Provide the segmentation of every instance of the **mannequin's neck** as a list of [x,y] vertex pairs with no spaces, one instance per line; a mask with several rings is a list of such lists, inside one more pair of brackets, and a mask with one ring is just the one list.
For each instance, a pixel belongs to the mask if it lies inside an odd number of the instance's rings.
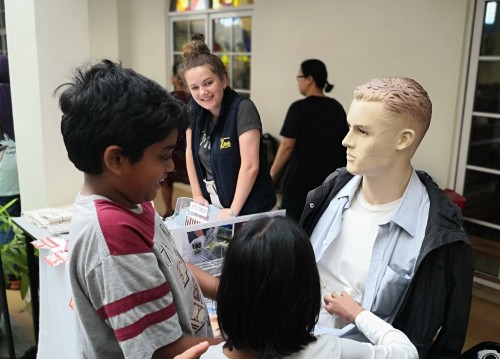
[[364,175],[362,180],[361,187],[362,192],[365,199],[369,204],[376,205],[388,203],[395,201],[403,196],[412,174],[413,170],[409,162],[405,168],[393,171],[380,176],[374,176]]

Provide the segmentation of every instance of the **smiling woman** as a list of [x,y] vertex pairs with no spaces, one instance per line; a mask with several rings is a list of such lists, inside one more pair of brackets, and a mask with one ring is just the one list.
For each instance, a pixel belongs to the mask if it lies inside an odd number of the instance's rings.
[[249,214],[268,211],[273,208],[276,202],[276,197],[261,139],[262,129],[259,113],[251,100],[242,97],[228,86],[227,72],[221,59],[212,54],[200,36],[196,36],[184,46],[183,61],[179,71],[192,96],[190,101],[191,113],[190,126],[186,133],[186,162],[193,198],[202,203],[211,203],[222,209],[220,213],[222,218],[243,214]]

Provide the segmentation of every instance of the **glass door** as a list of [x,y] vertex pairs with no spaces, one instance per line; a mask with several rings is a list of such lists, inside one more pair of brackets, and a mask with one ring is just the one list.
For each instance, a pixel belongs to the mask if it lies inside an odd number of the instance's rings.
[[466,203],[463,212],[466,228],[470,235],[474,250],[476,271],[488,278],[500,289],[500,153],[500,9],[496,1],[478,0],[476,7],[468,77],[460,151],[457,172],[457,190],[465,195]]

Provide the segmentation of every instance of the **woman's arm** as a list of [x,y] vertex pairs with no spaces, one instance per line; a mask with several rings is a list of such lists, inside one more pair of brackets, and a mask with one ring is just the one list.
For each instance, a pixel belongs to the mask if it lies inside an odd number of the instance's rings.
[[204,295],[206,297],[210,299],[215,300],[216,295],[218,288],[219,283],[219,279],[188,262],[185,262],[199,284]]
[[296,144],[296,139],[285,137],[283,137],[278,149],[276,156],[271,168],[270,173],[273,182],[276,182],[279,174],[285,165],[288,161],[290,156],[294,149]]
[[194,163],[191,144],[192,138],[192,130],[187,128],[186,133],[186,167],[190,184],[192,195],[192,197],[195,201],[203,203],[208,204],[208,201],[204,198],[203,193],[200,187],[195,168]]
[[[240,169],[238,175],[234,198],[230,207],[233,215],[238,215],[245,203],[253,187],[259,171],[260,162],[259,151],[260,149],[261,133],[258,128],[254,128],[242,133],[239,137],[239,142],[241,162]],[[229,208],[221,210],[221,218],[225,218],[230,217]]]

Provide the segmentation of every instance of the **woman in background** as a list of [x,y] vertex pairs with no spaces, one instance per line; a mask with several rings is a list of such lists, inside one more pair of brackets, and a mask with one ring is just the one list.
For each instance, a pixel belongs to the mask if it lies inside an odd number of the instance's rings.
[[243,98],[228,86],[227,73],[223,63],[219,58],[211,53],[203,39],[195,35],[194,39],[183,46],[183,62],[180,69],[184,82],[191,93],[192,99],[189,104],[191,116],[191,123],[186,133],[186,163],[193,197],[195,201],[214,204],[221,209],[221,219],[239,215],[270,211],[276,203],[276,196],[265,157],[261,140],[262,126],[257,109],[251,100]]
[[280,133],[282,139],[270,172],[274,182],[278,179],[281,171],[286,167],[282,184],[282,199],[281,208],[286,209],[287,215],[299,222],[305,202],[307,193],[321,184],[334,169],[346,166],[346,150],[341,144],[348,131],[345,112],[341,104],[333,98],[326,96],[324,92],[330,92],[334,86],[327,82],[327,70],[325,65],[321,60],[311,59],[302,62],[297,78],[299,91],[306,98],[295,102],[290,106]]
[[[163,218],[170,216],[174,213],[173,192],[173,182],[179,182],[189,184],[189,180],[186,165],[186,140],[185,133],[180,133],[178,137],[177,143],[172,153],[172,158],[175,167],[174,171],[169,173],[165,179],[161,184],[161,192],[165,207],[165,212],[162,216]],[[178,72],[179,63],[175,63],[172,69],[171,80],[173,87],[172,95],[180,101],[186,104],[188,103],[190,96],[181,79]]]

